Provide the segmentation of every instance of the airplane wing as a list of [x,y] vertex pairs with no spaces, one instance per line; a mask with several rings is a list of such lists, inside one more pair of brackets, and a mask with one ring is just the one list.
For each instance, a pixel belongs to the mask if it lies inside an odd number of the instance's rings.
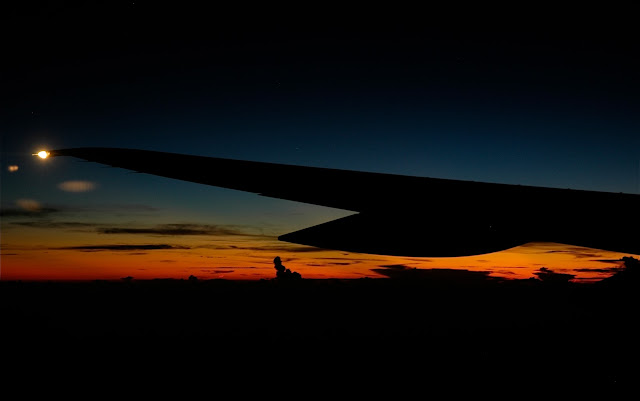
[[405,256],[436,257],[473,255],[499,251],[533,241],[549,241],[640,255],[640,244],[626,227],[638,227],[640,195],[539,187],[455,180],[238,160],[123,148],[73,148],[50,151],[50,156],[68,156],[143,173],[254,193],[264,196],[353,211],[352,215],[280,236],[280,240],[300,244],[352,252]]

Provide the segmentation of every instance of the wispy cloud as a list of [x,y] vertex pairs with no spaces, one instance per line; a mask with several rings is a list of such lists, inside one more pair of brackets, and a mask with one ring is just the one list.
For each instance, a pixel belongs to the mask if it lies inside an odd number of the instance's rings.
[[385,265],[370,270],[374,272],[390,278],[415,279],[450,280],[460,280],[464,281],[473,280],[484,280],[493,279],[488,271],[473,271],[461,269],[434,268],[432,269],[419,269],[400,264]]
[[39,201],[32,199],[19,199],[15,201],[17,205],[20,209],[33,212],[39,211],[42,207],[41,203]]
[[247,270],[256,269],[256,266],[240,266],[230,267],[226,266],[212,267],[205,267],[199,266],[201,267],[191,267],[186,269],[193,270],[197,270],[205,272],[220,273],[229,273],[233,272],[237,270]]
[[[2,216],[25,217],[37,217],[37,219],[17,219],[8,223],[12,226],[28,227],[32,228],[90,232],[95,232],[99,234],[118,234],[164,236],[194,236],[227,237],[231,236],[240,237],[263,238],[270,237],[258,233],[250,228],[226,225],[205,224],[171,223],[144,227],[116,226],[96,222],[74,221],[64,221],[47,218],[49,214],[61,211],[52,208],[35,211],[30,211],[19,209],[6,209],[2,211]],[[315,248],[299,247],[298,252],[304,252],[315,251]],[[220,249],[225,247],[210,245],[214,248]]]
[[316,258],[317,260],[342,261],[352,261],[357,260],[359,264],[360,263],[364,261],[373,262],[384,260],[373,257],[367,257],[370,255],[366,255],[365,257],[357,259],[352,258],[348,257],[320,257]]
[[162,224],[157,226],[136,228],[130,227],[105,227],[96,229],[98,232],[104,234],[135,234],[148,235],[171,236],[181,236],[185,235],[202,236],[256,236],[233,226],[205,224]]
[[423,263],[427,263],[434,262],[434,260],[432,259],[423,258],[419,258],[407,257],[406,260],[418,262]]
[[379,266],[388,269],[398,270],[413,269],[413,268],[406,265],[400,264],[396,264],[392,265],[383,265]]
[[49,217],[53,214],[61,214],[72,215],[75,213],[89,213],[93,212],[102,213],[110,213],[110,214],[123,212],[127,213],[136,212],[155,212],[160,210],[152,206],[141,204],[113,204],[93,205],[89,207],[61,205],[43,205],[38,201],[31,199],[19,199],[15,201],[17,207],[13,208],[7,207],[0,208],[0,216],[5,217],[34,217],[38,218],[45,217]]
[[596,259],[598,260],[593,260],[595,261],[605,263],[616,263],[618,264],[623,262],[623,260],[621,259]]
[[545,267],[541,267],[538,271],[533,273],[539,279],[543,281],[568,281],[573,279],[576,275],[565,273],[559,273],[551,269]]
[[[509,265],[508,268],[510,270],[526,269],[530,269],[531,267],[532,266],[527,266],[521,265],[523,266],[513,265]],[[474,266],[462,266],[460,267],[472,268],[476,266]],[[542,266],[544,266],[541,264],[536,264]]]
[[599,258],[603,258],[603,251],[595,249],[580,246],[556,243],[544,242],[538,243],[529,243],[521,245],[519,248],[526,249],[533,254],[546,254],[550,255],[554,254],[561,255],[570,255],[577,259]]
[[587,258],[595,258],[602,257],[602,253],[593,252],[593,250],[586,248],[576,247],[572,247],[564,250],[552,250],[546,251],[543,253],[552,254],[566,254],[571,255],[578,259]]
[[[141,204],[113,204],[109,205],[105,205],[101,207],[110,210],[127,211],[142,212],[154,212],[160,210],[157,208],[149,205]],[[100,207],[97,208],[100,209]]]
[[69,192],[86,192],[94,190],[97,186],[97,184],[93,182],[89,181],[77,180],[72,180],[70,181],[65,181],[58,184],[58,188],[64,191]]
[[37,220],[31,220],[29,221],[18,221],[10,223],[14,225],[34,228],[51,229],[66,229],[86,231],[89,229],[94,229],[97,223],[91,223],[68,221]]
[[355,260],[353,261],[338,262],[334,262],[316,263],[317,262],[306,263],[306,266],[315,267],[337,266],[347,266],[356,265],[362,263],[361,261]]
[[600,268],[583,268],[573,269],[573,271],[578,272],[585,272],[592,273],[590,272],[601,273],[614,273],[616,272],[625,269],[621,266],[616,266],[618,267]]
[[234,272],[236,270],[230,269],[228,270],[223,268],[221,269],[205,269],[200,268],[196,269],[204,273],[213,274],[229,274]]
[[0,217],[42,217],[47,216],[60,211],[59,209],[48,207],[43,207],[38,209],[12,208],[5,208],[0,210]]
[[55,250],[75,250],[85,252],[112,251],[125,251],[132,252],[130,251],[151,250],[183,249],[190,249],[189,247],[164,244],[109,244],[107,245],[95,245],[73,246],[65,247],[49,248]]
[[235,244],[231,245],[208,245],[200,246],[201,248],[222,249],[230,249],[244,251],[257,251],[280,252],[303,253],[323,252],[327,250],[324,249],[306,246],[288,245],[284,242],[282,245],[278,244],[274,245],[266,245],[262,246],[246,245],[248,246]]

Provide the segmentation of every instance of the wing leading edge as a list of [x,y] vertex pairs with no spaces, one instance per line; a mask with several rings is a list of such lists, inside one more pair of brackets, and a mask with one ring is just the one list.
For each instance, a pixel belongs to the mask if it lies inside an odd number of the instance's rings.
[[353,215],[281,236],[279,240],[318,247],[355,252],[403,256],[464,256],[499,251],[533,241],[549,241],[640,255],[640,245],[625,227],[638,227],[640,195],[486,183],[280,164],[209,157],[124,148],[73,148],[50,151],[50,156],[68,156],[143,173],[259,194],[265,196],[359,212]]

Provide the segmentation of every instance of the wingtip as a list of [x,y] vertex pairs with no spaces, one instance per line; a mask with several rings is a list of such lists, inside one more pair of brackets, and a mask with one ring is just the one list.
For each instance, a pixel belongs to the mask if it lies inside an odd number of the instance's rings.
[[69,151],[73,149],[55,149],[49,151],[49,155],[52,157],[61,156],[66,156],[70,155],[69,152]]

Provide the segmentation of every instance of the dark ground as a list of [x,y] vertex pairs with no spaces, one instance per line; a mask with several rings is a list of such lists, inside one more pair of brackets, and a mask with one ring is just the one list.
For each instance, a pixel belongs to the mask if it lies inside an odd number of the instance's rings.
[[614,284],[543,283],[535,280],[506,282],[473,281],[368,279],[352,280],[301,280],[293,281],[160,280],[120,282],[1,282],[2,346],[5,366],[21,366],[27,369],[60,360],[70,361],[74,366],[103,367],[115,362],[117,369],[177,369],[183,372],[211,372],[215,367],[242,378],[248,374],[294,382],[296,377],[327,383],[358,378],[366,388],[373,384],[382,389],[421,387],[432,380],[442,384],[442,380],[465,386],[471,381],[501,387],[515,384],[520,388],[539,388],[551,383],[572,388],[603,388],[611,392],[636,382],[638,336],[635,286]]

